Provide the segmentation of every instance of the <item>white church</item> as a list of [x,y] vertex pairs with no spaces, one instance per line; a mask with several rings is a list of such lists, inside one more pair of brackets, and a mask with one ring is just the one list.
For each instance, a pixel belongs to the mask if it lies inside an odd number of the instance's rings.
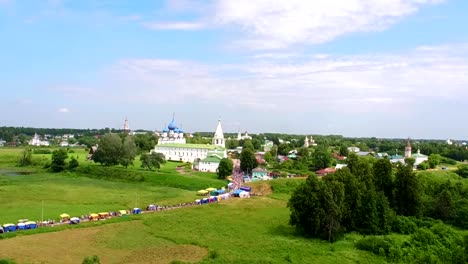
[[168,128],[164,128],[156,146],[152,152],[163,153],[167,161],[178,161],[194,163],[194,169],[206,172],[216,172],[217,169],[222,158],[227,158],[227,152],[225,148],[225,140],[220,120],[218,122],[216,130],[211,144],[187,144],[184,135],[184,131],[178,127],[174,117],[167,127]]

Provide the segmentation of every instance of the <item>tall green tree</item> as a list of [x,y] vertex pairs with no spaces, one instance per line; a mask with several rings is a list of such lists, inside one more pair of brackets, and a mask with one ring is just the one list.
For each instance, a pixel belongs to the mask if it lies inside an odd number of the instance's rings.
[[432,169],[434,168],[441,163],[442,158],[441,155],[437,154],[431,154],[428,158],[428,163],[430,168]]
[[372,169],[374,177],[375,183],[375,188],[378,193],[380,191],[384,193],[390,203],[393,204],[393,180],[392,165],[389,159],[385,158],[376,161],[374,164]]
[[110,134],[110,133],[101,137],[98,147],[96,151],[93,155],[92,158],[94,162],[100,163],[106,166],[119,165],[123,152],[122,141],[118,134]]
[[231,159],[227,158],[226,158],[221,159],[221,160],[217,170],[218,178],[221,179],[226,179],[226,177],[232,174],[233,168],[233,163]]
[[145,169],[152,170],[153,170],[154,168],[159,169],[162,163],[163,164],[166,162],[165,157],[162,153],[151,152],[153,153],[145,153],[140,155],[141,167]]
[[413,166],[410,164],[405,165],[401,164],[398,164],[396,173],[395,178],[395,202],[396,212],[401,215],[408,216],[419,216],[422,202],[422,197],[421,186],[416,175],[413,171]]
[[319,147],[312,153],[311,158],[311,163],[312,161],[311,168],[314,172],[315,171],[329,167],[331,165],[332,159],[331,153],[324,147]]
[[51,162],[50,167],[53,172],[60,172],[64,170],[65,170],[67,164],[66,163],[66,159],[68,158],[68,154],[66,150],[64,149],[59,149],[52,152],[52,158]]
[[300,231],[307,235],[332,241],[341,233],[341,225],[342,211],[344,204],[344,187],[342,183],[337,181],[327,180],[322,181],[318,180],[316,176],[309,176],[306,181],[297,188],[292,195],[288,203],[288,207],[291,211],[290,220],[290,224],[294,226]]
[[157,143],[156,138],[152,133],[147,133],[145,134],[138,134],[134,136],[133,136],[137,149],[137,153],[140,154],[145,152],[149,152],[152,148],[153,149],[156,144]]
[[245,149],[243,149],[240,156],[240,169],[245,172],[250,172],[259,165],[256,159],[252,149],[248,148]]
[[122,146],[122,150],[120,162],[121,165],[127,168],[129,165],[133,165],[133,162],[137,154],[137,149],[133,136],[126,136],[124,139],[123,145]]
[[342,156],[348,157],[347,156],[349,155],[349,151],[347,147],[345,146],[347,145],[342,144],[340,147],[339,151],[339,155]]
[[270,151],[267,151],[264,156],[265,161],[268,163],[273,161],[274,160],[272,155]]
[[243,149],[249,149],[253,151],[255,150],[254,146],[252,142],[253,141],[249,139],[245,139],[243,142]]

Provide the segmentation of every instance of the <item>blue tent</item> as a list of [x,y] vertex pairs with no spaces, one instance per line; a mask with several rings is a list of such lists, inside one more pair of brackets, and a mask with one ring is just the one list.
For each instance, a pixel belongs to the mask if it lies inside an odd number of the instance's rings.
[[16,230],[16,226],[13,224],[5,224],[4,226],[3,224],[4,231],[9,232],[17,231]]
[[219,194],[217,195],[221,194],[224,194],[225,192],[225,190],[219,189],[221,190],[217,190],[215,191]]
[[233,193],[234,197],[239,197],[240,193],[244,191],[242,190],[238,189],[240,190],[235,190]]
[[24,223],[18,223],[17,225],[17,229],[20,230],[25,230],[26,228],[26,224]]
[[70,220],[70,224],[79,224],[80,223],[80,219],[77,217],[72,217]]
[[26,225],[26,229],[33,229],[37,228],[37,226],[36,222],[32,221],[29,221],[25,223]]
[[141,214],[141,209],[139,208],[134,208],[132,211],[133,214]]
[[202,202],[203,204],[208,203],[209,203],[209,198],[203,198]]
[[240,188],[240,190],[247,191],[247,192],[251,192],[251,187],[245,186],[244,186]]

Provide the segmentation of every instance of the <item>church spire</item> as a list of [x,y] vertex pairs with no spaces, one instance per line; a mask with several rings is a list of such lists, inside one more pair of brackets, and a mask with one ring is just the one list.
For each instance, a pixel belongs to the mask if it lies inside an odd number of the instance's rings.
[[123,132],[125,133],[129,133],[130,131],[128,119],[126,116],[124,123]]
[[410,140],[410,138],[408,138],[406,147],[405,148],[405,157],[411,157],[412,155],[412,150]]
[[213,145],[218,146],[225,148],[225,141],[223,132],[220,119],[218,119],[218,123],[217,126],[213,139]]

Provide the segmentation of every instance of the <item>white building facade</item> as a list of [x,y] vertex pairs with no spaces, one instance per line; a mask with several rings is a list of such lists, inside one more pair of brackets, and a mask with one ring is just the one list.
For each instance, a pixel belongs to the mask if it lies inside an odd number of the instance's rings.
[[28,143],[29,145],[34,146],[50,146],[50,143],[48,141],[42,140],[40,138],[38,134],[36,132],[34,136]]
[[159,138],[158,143],[153,150],[153,152],[162,153],[168,161],[174,161],[191,162],[200,161],[206,158],[210,155],[216,155],[222,158],[228,157],[225,147],[225,141],[220,121],[218,121],[218,125],[211,145],[207,144],[187,144],[184,136],[184,132],[177,127],[174,117],[168,127],[164,129],[161,137]]

